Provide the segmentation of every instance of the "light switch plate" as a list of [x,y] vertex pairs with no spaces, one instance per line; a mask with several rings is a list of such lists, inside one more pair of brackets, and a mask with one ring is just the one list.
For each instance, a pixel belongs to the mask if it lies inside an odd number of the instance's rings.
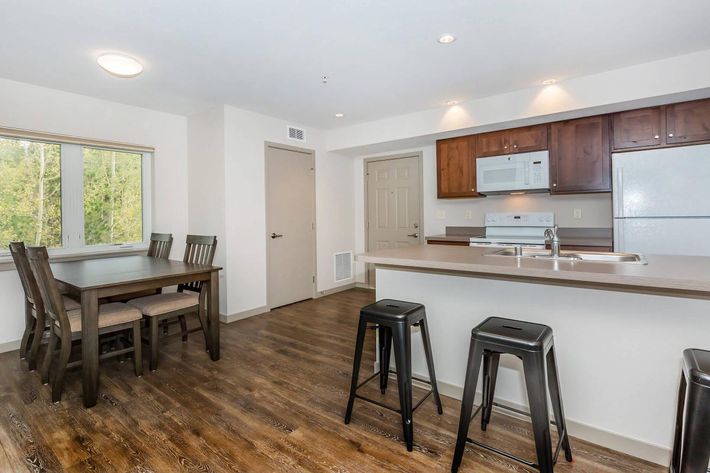
[[446,217],[446,212],[443,210],[437,210],[436,213],[436,218],[439,219],[445,219]]
[[582,209],[578,208],[575,208],[573,211],[573,218],[576,219],[581,219],[582,217]]
[[464,214],[465,219],[471,220],[472,218],[472,211],[470,210],[466,210]]

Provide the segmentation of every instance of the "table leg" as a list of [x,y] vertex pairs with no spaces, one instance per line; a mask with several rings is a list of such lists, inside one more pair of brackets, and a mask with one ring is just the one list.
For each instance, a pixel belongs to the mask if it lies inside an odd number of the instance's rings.
[[207,296],[208,298],[208,323],[210,352],[210,356],[213,361],[216,361],[220,359],[220,348],[219,333],[220,329],[219,312],[219,286],[218,271],[212,271],[210,274],[210,280],[208,284]]
[[99,355],[98,324],[98,296],[96,290],[87,290],[81,292],[82,343],[82,369],[83,391],[83,406],[90,407],[95,406],[97,401],[98,379]]

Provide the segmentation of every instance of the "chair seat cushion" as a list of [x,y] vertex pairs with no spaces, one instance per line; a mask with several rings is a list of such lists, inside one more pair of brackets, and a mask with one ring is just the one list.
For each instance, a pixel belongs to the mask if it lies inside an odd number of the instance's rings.
[[[137,309],[122,303],[111,303],[107,304],[103,304],[99,306],[98,325],[99,329],[135,321],[142,318],[141,312]],[[81,317],[81,309],[66,312],[69,319],[71,332],[80,332],[82,328]]]
[[194,306],[196,308],[199,303],[199,297],[197,293],[189,292],[178,292],[174,293],[165,293],[142,297],[130,300],[128,304],[138,309],[146,316],[157,316],[175,311],[189,308]]

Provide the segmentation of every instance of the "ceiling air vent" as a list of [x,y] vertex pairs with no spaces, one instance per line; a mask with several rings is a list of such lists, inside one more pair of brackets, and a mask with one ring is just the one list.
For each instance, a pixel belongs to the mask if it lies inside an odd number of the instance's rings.
[[292,140],[301,141],[305,141],[305,130],[300,128],[297,128],[292,126],[288,126],[288,138]]
[[347,251],[334,254],[334,264],[335,282],[344,281],[350,279],[352,279],[353,275],[352,273],[353,269],[352,264],[353,255],[352,251]]

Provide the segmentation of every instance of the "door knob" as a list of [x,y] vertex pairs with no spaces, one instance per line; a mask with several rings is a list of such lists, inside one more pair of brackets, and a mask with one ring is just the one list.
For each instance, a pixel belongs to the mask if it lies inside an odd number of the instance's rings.
[[273,239],[279,238],[283,237],[283,234],[277,234],[272,232],[270,236]]
[[416,231],[415,233],[409,234],[407,235],[408,237],[417,238],[419,237],[419,235]]

